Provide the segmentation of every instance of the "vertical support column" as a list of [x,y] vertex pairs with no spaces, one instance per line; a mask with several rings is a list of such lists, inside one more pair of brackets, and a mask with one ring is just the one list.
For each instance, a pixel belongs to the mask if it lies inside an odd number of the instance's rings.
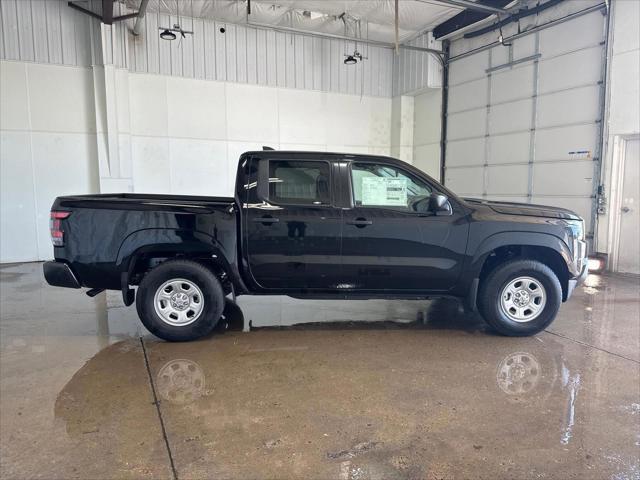
[[[534,165],[536,141],[538,100],[539,90],[539,58],[536,58],[533,63],[533,81],[532,104],[532,111],[530,129],[530,140],[529,151],[528,172],[527,201],[532,204],[534,173]],[[534,54],[537,55],[540,53],[540,33],[535,31],[535,50]]]
[[[132,192],[132,181],[130,171],[125,164],[131,156],[126,154],[130,147],[128,125],[124,125],[124,130],[119,124],[118,100],[120,95],[128,95],[128,88],[124,85],[120,92],[118,77],[123,81],[128,81],[128,75],[119,76],[113,61],[112,48],[112,42],[113,26],[101,24],[101,41],[102,63],[93,65],[95,116],[96,114],[97,147],[100,178],[100,189],[101,193],[124,192]],[[123,154],[121,159],[121,150]]]

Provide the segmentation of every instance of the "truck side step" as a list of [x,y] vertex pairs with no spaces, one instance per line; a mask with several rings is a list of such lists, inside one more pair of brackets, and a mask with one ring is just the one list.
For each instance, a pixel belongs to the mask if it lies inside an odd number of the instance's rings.
[[86,295],[92,298],[106,290],[103,288],[95,288],[88,290],[86,293]]

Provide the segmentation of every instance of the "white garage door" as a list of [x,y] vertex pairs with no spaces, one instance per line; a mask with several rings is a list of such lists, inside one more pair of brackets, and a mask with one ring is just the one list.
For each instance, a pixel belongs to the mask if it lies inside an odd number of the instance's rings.
[[586,220],[588,233],[593,233],[595,195],[597,190],[594,180],[599,173],[601,108],[603,91],[606,18],[599,10],[557,25],[515,39],[510,47],[500,46],[451,61],[449,75],[449,105],[445,179],[446,185],[459,194],[496,200],[544,204],[568,208],[577,212]]

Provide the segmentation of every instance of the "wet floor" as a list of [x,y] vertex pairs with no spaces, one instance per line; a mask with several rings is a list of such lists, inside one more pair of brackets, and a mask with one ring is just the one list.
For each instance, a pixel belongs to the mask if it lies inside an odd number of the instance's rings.
[[230,308],[227,313],[231,329],[193,343],[171,344],[159,341],[141,328],[133,308],[123,308],[116,294],[90,299],[78,291],[52,288],[43,283],[39,264],[7,265],[0,269],[1,308],[0,331],[0,478],[333,478],[338,479],[561,478],[626,480],[640,478],[640,286],[636,278],[590,276],[548,331],[532,338],[505,338],[488,331],[478,317],[464,313],[452,301],[302,301],[279,297],[241,299],[242,314]]

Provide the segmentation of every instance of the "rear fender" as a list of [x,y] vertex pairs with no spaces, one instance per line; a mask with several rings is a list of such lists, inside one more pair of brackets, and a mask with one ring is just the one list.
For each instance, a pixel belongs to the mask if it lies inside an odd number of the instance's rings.
[[180,253],[187,257],[207,258],[221,266],[226,272],[230,271],[227,256],[219,243],[211,236],[203,232],[173,229],[160,228],[158,229],[147,229],[136,231],[125,238],[118,252],[116,265],[122,274],[126,274],[127,280],[136,267],[136,261],[142,257],[156,254],[159,256]]

